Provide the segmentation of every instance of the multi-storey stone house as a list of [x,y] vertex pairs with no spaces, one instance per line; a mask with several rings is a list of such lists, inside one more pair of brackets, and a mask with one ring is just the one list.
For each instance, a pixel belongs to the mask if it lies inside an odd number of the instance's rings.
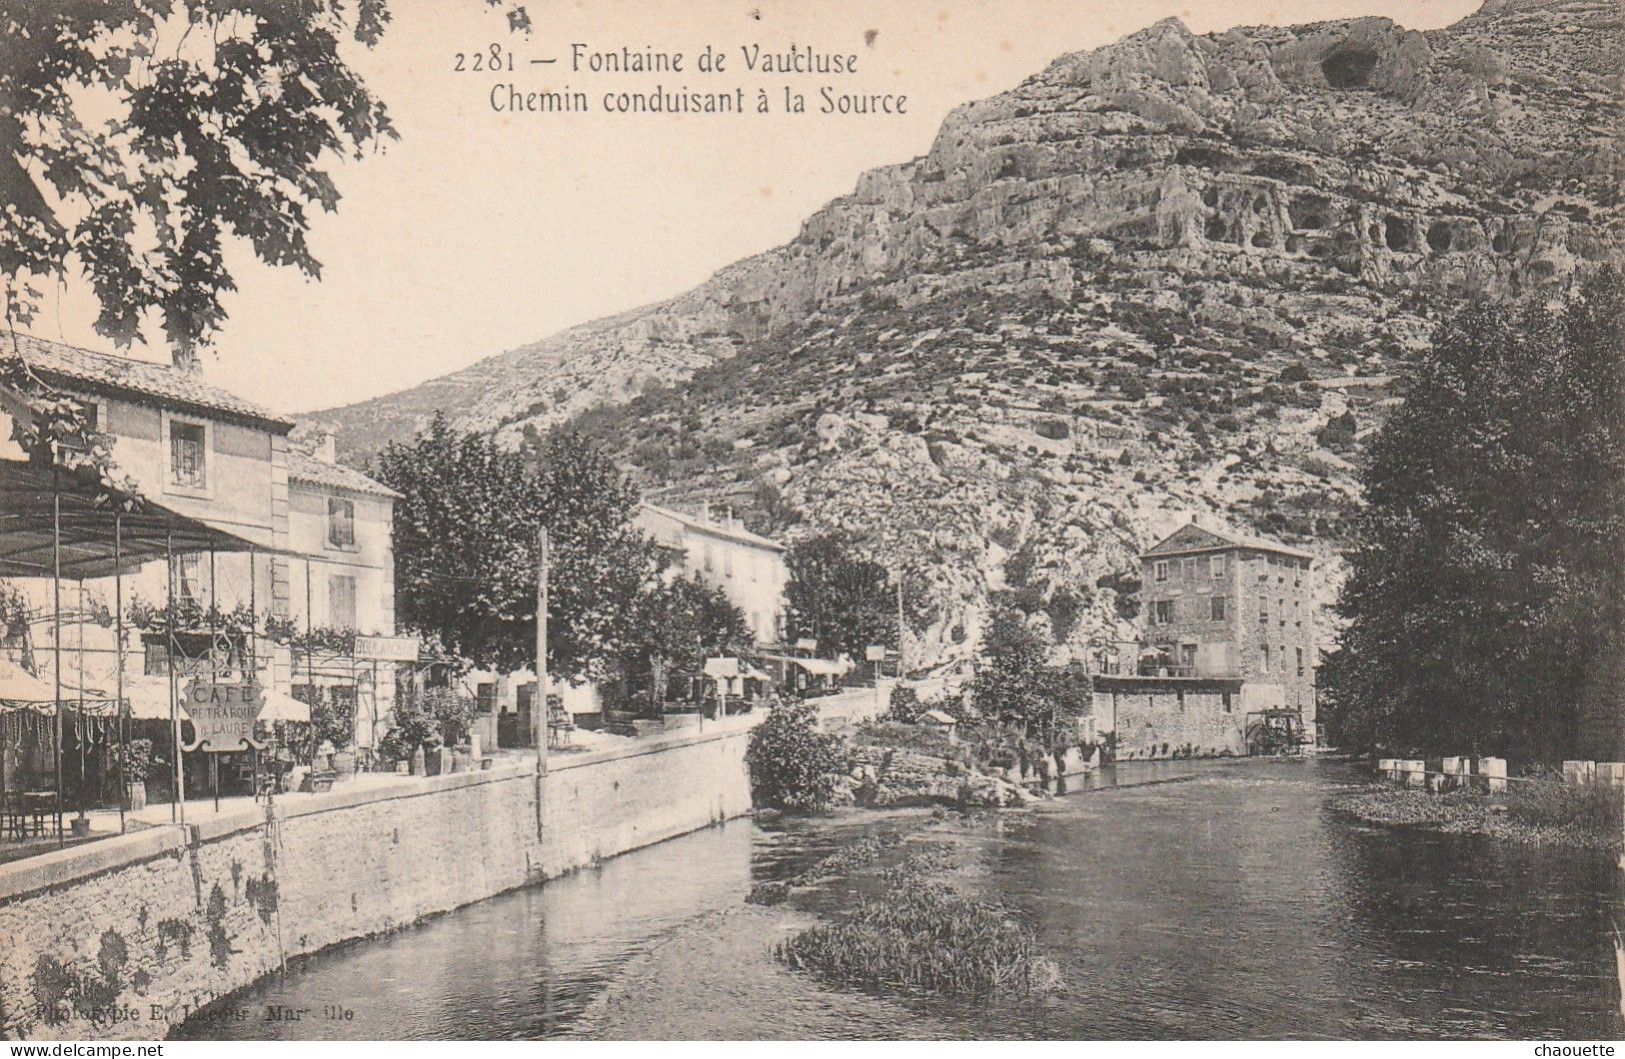
[[1270,540],[1194,525],[1187,525],[1141,554],[1142,640],[1129,651],[1119,650],[1096,679],[1095,714],[1098,728],[1116,730],[1120,755],[1142,757],[1189,753],[1242,753],[1314,737],[1316,636],[1313,555]]
[[[169,564],[155,562],[123,580],[125,603],[163,606],[172,582],[177,599],[205,609],[212,603],[223,613],[251,604],[262,619],[276,617],[295,630],[322,628],[388,635],[395,631],[392,542],[392,492],[362,474],[331,462],[331,443],[303,447],[290,439],[294,423],[203,380],[196,372],[19,335],[18,342],[27,366],[43,383],[83,403],[97,430],[111,438],[114,470],[132,480],[142,494],[175,511],[258,545],[257,554],[179,552]],[[371,746],[375,720],[386,718],[393,701],[393,679],[372,680],[372,668],[333,658],[315,659],[266,640],[255,650],[271,686],[286,693],[304,683],[358,703],[357,742]],[[133,643],[127,677],[163,673],[166,644],[161,637]],[[0,438],[10,437],[4,418],[24,413],[22,404],[0,391]],[[65,638],[109,636],[106,628],[88,623],[64,631]],[[110,585],[87,583],[86,590],[105,606],[114,602]],[[12,444],[3,457],[20,460],[25,455]]]

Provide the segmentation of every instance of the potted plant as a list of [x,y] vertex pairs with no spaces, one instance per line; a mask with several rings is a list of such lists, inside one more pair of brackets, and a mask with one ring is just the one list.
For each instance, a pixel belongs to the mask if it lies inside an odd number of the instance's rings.
[[147,803],[147,780],[151,774],[153,759],[153,744],[151,739],[140,738],[131,740],[119,747],[120,768],[124,778],[127,810],[133,812],[144,809]]

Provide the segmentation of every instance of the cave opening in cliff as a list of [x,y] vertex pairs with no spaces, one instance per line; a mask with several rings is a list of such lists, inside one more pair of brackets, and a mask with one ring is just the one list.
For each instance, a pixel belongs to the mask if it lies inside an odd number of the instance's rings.
[[1333,48],[1322,60],[1321,67],[1328,84],[1337,89],[1364,89],[1368,87],[1369,78],[1378,61],[1378,54],[1374,51],[1345,44]]

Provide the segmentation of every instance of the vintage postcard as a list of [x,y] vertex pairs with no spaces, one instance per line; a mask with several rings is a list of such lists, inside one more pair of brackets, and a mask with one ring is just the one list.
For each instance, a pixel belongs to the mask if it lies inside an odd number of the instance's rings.
[[1517,1041],[1568,1057],[1612,1055],[1625,1018],[1625,376],[1621,127],[1625,20],[1612,0],[819,0],[0,0],[0,1040],[111,1043],[576,1040]]

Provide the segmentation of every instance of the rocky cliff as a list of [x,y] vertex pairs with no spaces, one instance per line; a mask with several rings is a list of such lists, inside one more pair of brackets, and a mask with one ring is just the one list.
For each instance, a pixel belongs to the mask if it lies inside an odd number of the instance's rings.
[[561,333],[413,390],[316,416],[338,427],[353,460],[445,409],[459,425],[513,438],[569,420],[616,447],[651,488],[672,498],[728,502],[773,533],[848,526],[909,578],[932,625],[924,640],[934,654],[975,642],[977,614],[989,591],[1007,591],[1073,646],[1127,632],[1119,597],[1136,550],[1192,512],[1331,551],[1356,494],[1360,439],[1399,396],[1406,359],[1426,344],[1430,323],[1469,297],[1552,297],[1619,250],[1621,14],[1607,2],[1496,0],[1450,28],[1421,34],[1379,18],[1196,36],[1171,19],[1096,51],[1065,56],[1012,91],[953,111],[926,157],[863,174],[853,192],[812,215],[792,243],[730,266],[685,296]]

